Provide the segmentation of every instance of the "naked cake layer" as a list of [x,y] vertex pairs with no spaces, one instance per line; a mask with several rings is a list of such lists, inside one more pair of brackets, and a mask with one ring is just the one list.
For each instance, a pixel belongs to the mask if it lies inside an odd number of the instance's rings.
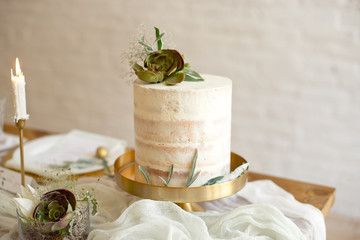
[[[209,75],[202,75],[205,81],[197,82],[184,82],[171,87],[163,83],[151,84],[137,80],[134,84],[134,115],[135,137],[135,160],[136,164],[146,170],[150,178],[151,184],[158,185],[163,185],[159,177],[167,179],[170,167],[173,163],[174,171],[169,186],[185,186],[187,179],[190,174],[195,153],[198,150],[198,157],[195,172],[200,171],[200,175],[191,186],[200,186],[210,179],[228,173],[230,169],[231,117],[231,98],[232,84],[230,79],[222,77]],[[137,166],[136,171],[136,181],[146,182],[144,177]]]

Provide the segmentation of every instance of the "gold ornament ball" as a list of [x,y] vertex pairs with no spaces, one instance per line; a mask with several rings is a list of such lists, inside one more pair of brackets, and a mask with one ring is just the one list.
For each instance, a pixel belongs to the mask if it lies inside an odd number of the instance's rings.
[[98,147],[96,151],[96,157],[101,158],[105,158],[108,154],[108,149],[105,147]]

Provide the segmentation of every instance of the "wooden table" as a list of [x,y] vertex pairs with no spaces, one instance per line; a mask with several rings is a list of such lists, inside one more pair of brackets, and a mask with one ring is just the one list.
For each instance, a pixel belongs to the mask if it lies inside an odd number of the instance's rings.
[[[279,186],[293,195],[299,201],[303,203],[307,203],[312,205],[321,210],[324,216],[326,217],[334,202],[335,198],[335,188],[319,185],[298,181],[257,173],[250,171],[248,177],[248,181],[253,181],[263,179],[268,179],[273,181]],[[53,134],[49,132],[25,127],[24,132],[24,137],[30,140],[51,134]],[[17,134],[18,130],[15,125],[11,125],[5,124],[4,131],[8,133]]]

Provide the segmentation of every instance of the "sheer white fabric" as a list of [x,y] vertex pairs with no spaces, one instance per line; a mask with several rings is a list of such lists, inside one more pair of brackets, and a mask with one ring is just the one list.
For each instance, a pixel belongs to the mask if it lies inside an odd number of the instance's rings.
[[[191,213],[184,211],[175,204],[170,202],[146,200],[135,197],[119,189],[113,179],[108,177],[104,177],[99,181],[93,178],[83,178],[79,180],[79,187],[87,189],[93,193],[99,203],[99,211],[97,215],[91,218],[91,230],[88,239],[93,240],[116,239],[167,239],[171,240],[184,239],[235,239],[253,239],[257,240],[280,239],[304,240],[302,239],[325,240],[325,225],[322,213],[313,206],[300,203],[294,199],[292,195],[288,193],[270,181],[258,181],[247,183],[246,187],[237,194],[223,199],[202,203],[208,211],[201,213]],[[12,195],[0,190],[0,240],[17,239],[17,225],[15,208],[11,203]]]

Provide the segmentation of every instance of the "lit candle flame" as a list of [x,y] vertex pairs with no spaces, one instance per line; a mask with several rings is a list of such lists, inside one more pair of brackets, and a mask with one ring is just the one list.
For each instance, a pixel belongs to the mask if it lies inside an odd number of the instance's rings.
[[19,61],[18,57],[17,59],[16,57],[16,76],[20,76],[21,72]]

